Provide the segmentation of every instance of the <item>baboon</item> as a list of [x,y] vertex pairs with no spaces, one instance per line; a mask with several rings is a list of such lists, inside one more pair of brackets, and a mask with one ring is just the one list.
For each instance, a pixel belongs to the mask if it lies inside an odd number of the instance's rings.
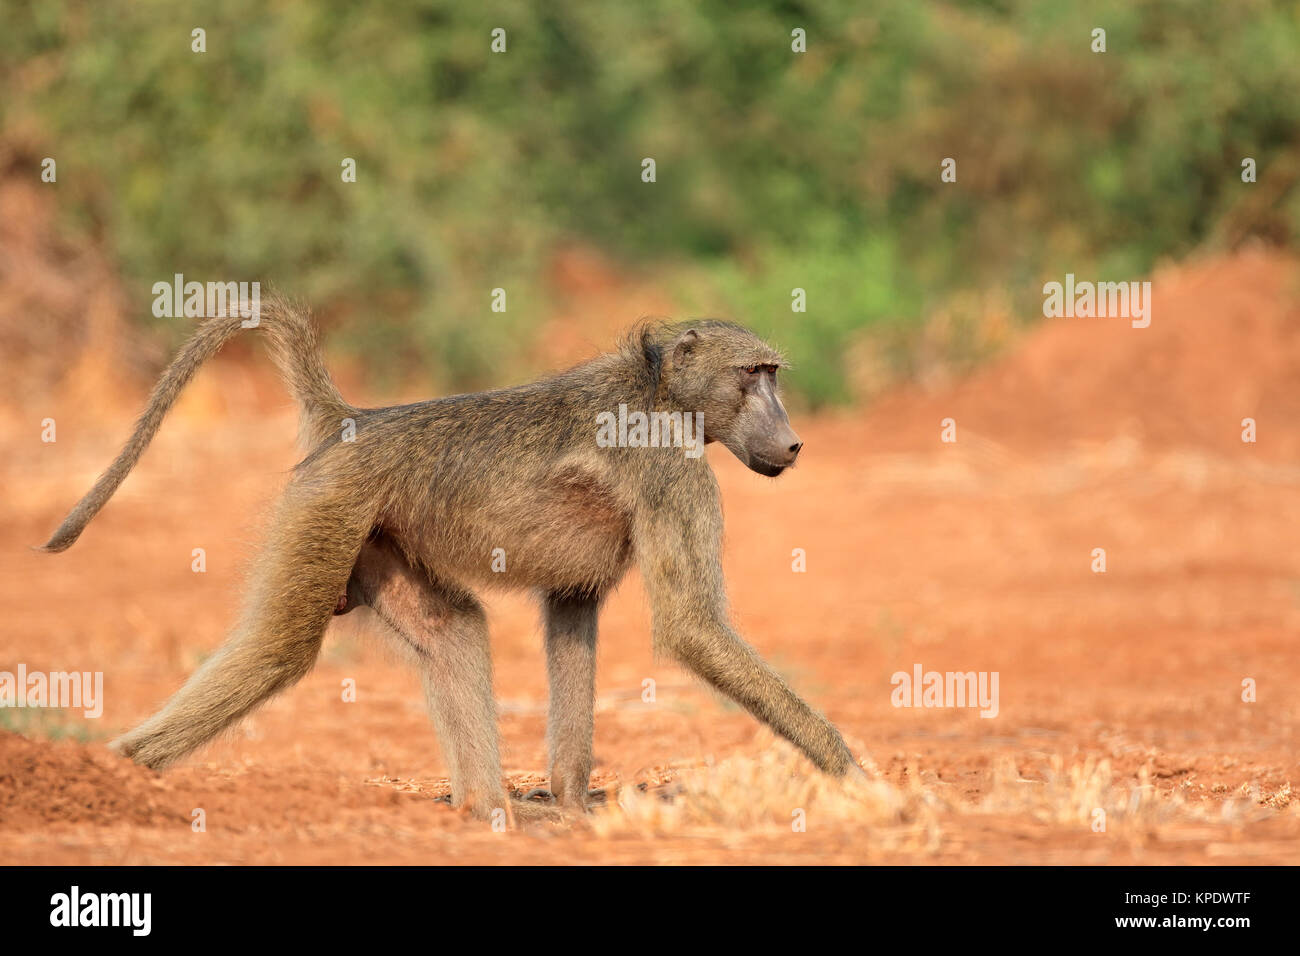
[[[782,356],[748,330],[730,322],[641,323],[615,351],[531,384],[392,407],[361,409],[345,403],[325,369],[310,316],[288,300],[275,295],[262,302],[259,328],[301,412],[300,435],[305,451],[273,513],[268,540],[254,567],[241,616],[231,636],[153,716],[112,743],[119,752],[155,770],[175,763],[313,667],[330,617],[364,605],[372,609],[419,664],[430,713],[449,765],[453,803],[481,816],[505,805],[486,619],[474,589],[486,585],[529,589],[540,596],[550,693],[548,723],[550,788],[561,807],[585,808],[591,771],[597,619],[602,603],[635,561],[652,606],[654,645],[789,739],[828,775],[866,779],[835,727],[795,693],[730,625],[719,553],[723,526],[718,485],[706,458],[672,447],[603,447],[595,440],[597,416],[627,409],[701,414],[705,442],[720,442],[753,471],[773,478],[795,463],[801,447],[776,390]],[[72,544],[129,473],[195,370],[242,328],[234,313],[204,320],[160,378],[127,445],[42,549],[61,552]]]

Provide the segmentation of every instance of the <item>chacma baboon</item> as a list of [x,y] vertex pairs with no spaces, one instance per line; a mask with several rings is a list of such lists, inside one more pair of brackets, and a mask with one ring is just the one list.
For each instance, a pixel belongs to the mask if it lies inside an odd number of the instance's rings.
[[[364,605],[374,610],[419,662],[431,714],[450,769],[453,801],[481,815],[505,805],[485,614],[473,591],[483,584],[532,589],[541,599],[550,694],[548,725],[551,788],[561,805],[585,807],[591,766],[597,619],[602,602],[635,560],[652,604],[654,644],[789,739],[828,775],[862,774],[837,730],[788,686],[729,625],[720,556],[722,521],[718,486],[706,459],[663,441],[658,447],[603,446],[595,440],[598,416],[620,409],[701,414],[705,441],[721,442],[754,472],[774,477],[794,463],[801,447],[775,389],[781,356],[749,331],[725,321],[642,325],[615,351],[533,384],[388,408],[362,409],[347,405],[325,371],[309,316],[278,296],[261,302],[260,329],[267,333],[273,357],[301,409],[301,436],[307,451],[277,505],[266,546],[252,572],[243,615],[229,640],[201,666],[159,712],[114,742],[118,751],[151,768],[165,768],[207,741],[314,666],[330,616]],[[195,370],[242,327],[234,313],[205,320],[166,370],[124,450],[43,547],[52,552],[68,548],[128,474]]]

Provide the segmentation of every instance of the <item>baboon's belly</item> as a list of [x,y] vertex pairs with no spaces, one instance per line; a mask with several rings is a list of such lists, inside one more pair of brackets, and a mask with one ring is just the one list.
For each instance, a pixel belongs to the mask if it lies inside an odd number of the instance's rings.
[[491,586],[553,590],[603,591],[615,585],[627,571],[632,555],[630,516],[611,491],[592,475],[579,471],[565,471],[537,487],[505,489],[493,499],[480,501],[477,507],[461,511],[450,521],[431,521],[428,546],[430,564],[449,579]]
[[605,589],[616,583],[624,574],[631,558],[630,521],[606,500],[596,496],[584,498],[575,493],[547,503],[537,514],[537,520],[525,523],[516,546],[516,562],[521,584],[549,589]]

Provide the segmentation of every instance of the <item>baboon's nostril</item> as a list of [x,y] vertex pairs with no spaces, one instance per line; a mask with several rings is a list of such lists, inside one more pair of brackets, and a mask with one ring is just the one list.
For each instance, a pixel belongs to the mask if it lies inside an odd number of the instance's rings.
[[789,453],[792,455],[798,454],[803,446],[803,442],[797,442],[789,447]]

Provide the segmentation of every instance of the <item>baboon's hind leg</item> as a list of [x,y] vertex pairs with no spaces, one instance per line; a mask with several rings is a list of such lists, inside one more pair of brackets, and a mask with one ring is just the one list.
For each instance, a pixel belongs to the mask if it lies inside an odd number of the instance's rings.
[[166,767],[207,742],[275,693],[302,678],[315,662],[327,624],[348,581],[357,554],[370,529],[370,517],[360,512],[355,501],[334,500],[301,482],[286,489],[269,532],[267,543],[249,582],[249,592],[239,625],[226,643],[211,655],[159,712],[111,744],[122,754],[155,769]]
[[390,541],[381,538],[365,545],[348,587],[388,625],[415,658],[422,675],[428,709],[450,771],[453,805],[467,808],[482,819],[509,804],[502,780],[487,620],[481,605],[472,595],[443,588],[422,571],[412,566]]

